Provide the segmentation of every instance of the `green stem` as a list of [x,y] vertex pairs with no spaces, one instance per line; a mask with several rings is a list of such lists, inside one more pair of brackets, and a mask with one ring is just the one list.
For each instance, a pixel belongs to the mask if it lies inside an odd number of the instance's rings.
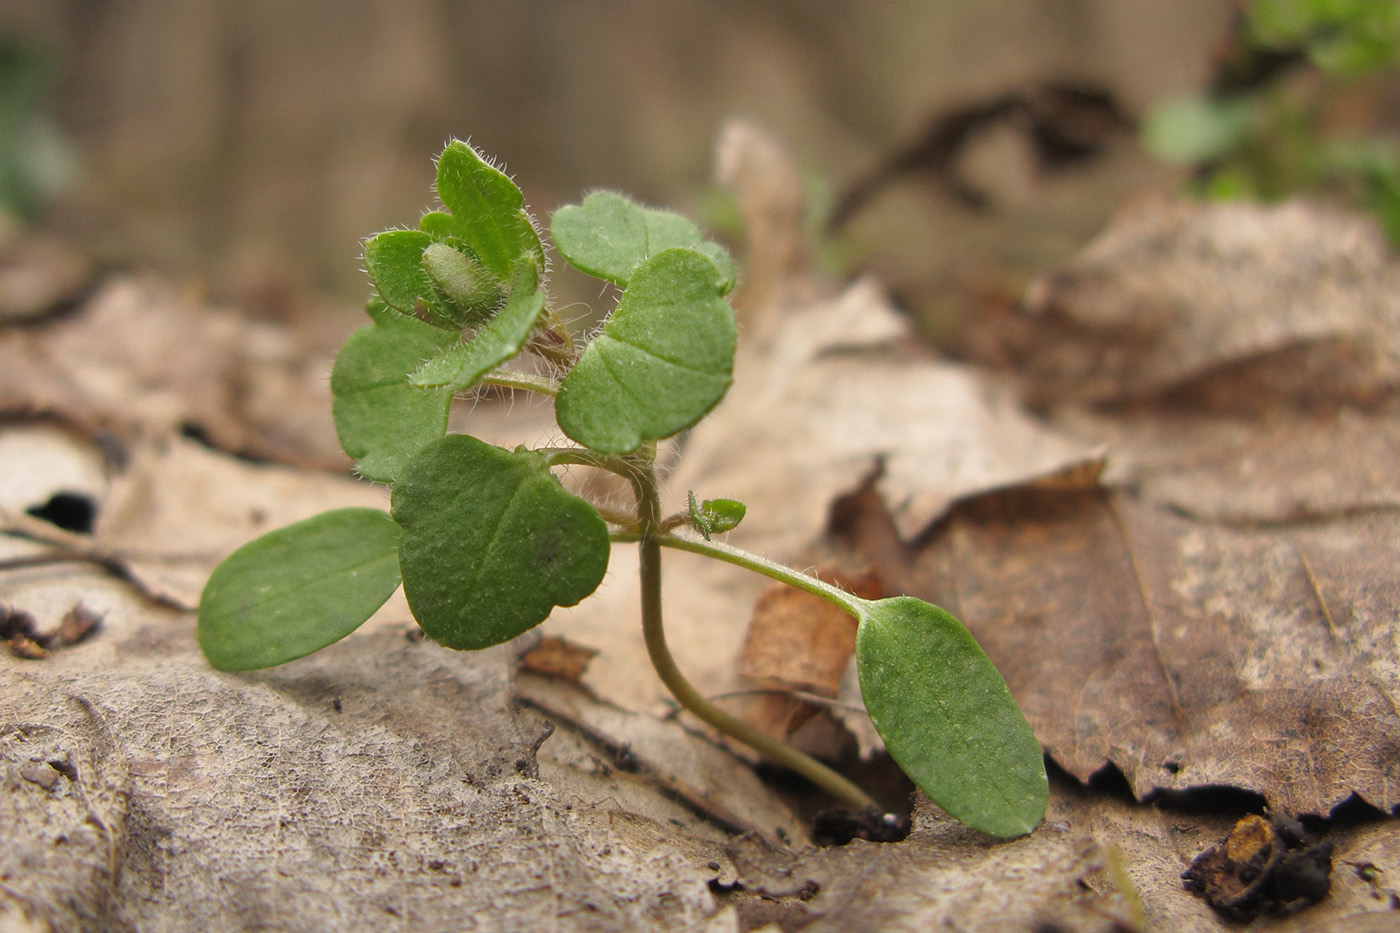
[[694,688],[679,670],[665,640],[662,618],[661,570],[661,544],[671,537],[660,532],[661,519],[659,497],[653,470],[649,468],[633,476],[633,485],[637,495],[640,530],[636,538],[639,548],[643,632],[650,659],[666,687],[681,706],[722,733],[749,746],[771,760],[804,776],[857,811],[879,806],[862,789],[820,762],[713,705]]
[[546,457],[548,464],[552,467],[558,465],[582,465],[610,472],[627,480],[635,486],[637,479],[645,467],[637,462],[633,457],[602,454],[580,447],[540,447],[533,451]]
[[476,385],[486,385],[517,390],[532,391],[554,398],[558,392],[558,385],[552,380],[546,377],[504,369],[496,369],[479,379]]
[[707,540],[672,534],[658,535],[658,543],[663,546],[715,558],[747,569],[824,599],[856,618],[860,617],[864,601],[840,588],[811,575],[793,569],[787,566],[717,540]]

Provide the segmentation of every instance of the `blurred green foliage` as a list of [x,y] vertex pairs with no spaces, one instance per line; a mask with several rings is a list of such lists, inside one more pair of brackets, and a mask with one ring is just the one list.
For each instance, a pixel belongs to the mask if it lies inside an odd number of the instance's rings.
[[55,61],[44,49],[32,43],[0,38],[0,211],[26,222],[36,220],[43,208],[67,183],[74,173],[74,162],[71,150],[47,111],[48,98],[55,76]]
[[1328,124],[1343,97],[1400,70],[1400,5],[1390,0],[1257,0],[1244,8],[1211,88],[1204,95],[1164,103],[1149,114],[1143,125],[1144,145],[1161,159],[1194,165],[1196,190],[1209,197],[1275,200],[1301,192],[1333,192],[1374,212],[1391,241],[1400,245],[1400,140],[1379,134],[1366,136],[1328,130]]

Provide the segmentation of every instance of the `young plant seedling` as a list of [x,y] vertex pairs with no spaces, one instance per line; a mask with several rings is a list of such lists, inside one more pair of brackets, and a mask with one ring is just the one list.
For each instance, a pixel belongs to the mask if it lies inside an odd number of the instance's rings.
[[[856,618],[859,679],[867,709],[894,760],[929,797],[965,824],[1000,838],[1026,834],[1043,818],[1048,793],[1040,746],[997,670],[962,624],[944,610],[911,597],[866,600],[718,540],[744,517],[741,502],[690,497],[685,511],[663,516],[655,466],[657,442],[694,426],[723,398],[730,384],[736,340],[735,316],[726,299],[736,280],[729,254],[679,214],[646,208],[616,193],[596,192],[553,213],[553,247],[571,265],[622,289],[618,304],[592,339],[582,344],[553,311],[544,288],[545,250],[517,186],[472,148],[452,141],[437,162],[437,194],[443,208],[423,215],[417,229],[384,232],[366,241],[364,260],[375,291],[367,306],[370,323],[350,336],[330,377],[339,439],[363,477],[392,485],[391,512],[355,507],[331,511],[264,535],[239,549],[214,571],[200,599],[197,637],[210,664],[235,672],[281,664],[331,645],[364,623],[401,584],[417,622],[430,638],[453,649],[479,649],[509,641],[542,622],[555,606],[572,606],[592,594],[604,577],[614,542],[639,546],[643,635],[656,671],[680,704],[705,722],[808,778],[859,812],[876,806],[866,793],[829,768],[713,706],[683,677],[668,649],[662,628],[661,549],[685,550],[738,565],[825,598]],[[447,429],[451,399],[478,386],[496,386],[550,397],[567,446],[508,450]],[[578,464],[622,476],[634,492],[630,512],[604,511],[564,489],[552,470]]]

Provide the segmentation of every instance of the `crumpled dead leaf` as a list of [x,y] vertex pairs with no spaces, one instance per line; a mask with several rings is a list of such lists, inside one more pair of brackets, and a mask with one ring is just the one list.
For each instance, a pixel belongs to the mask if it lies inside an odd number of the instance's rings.
[[[755,691],[742,711],[743,719],[768,734],[825,760],[838,760],[849,737],[812,719],[833,719],[832,704],[815,702],[839,697],[848,667],[852,664],[856,642],[856,622],[849,614],[814,595],[780,584],[773,584],[758,597],[738,661],[738,676]],[[873,599],[886,595],[878,577],[874,573],[846,574],[831,566],[822,568],[817,575],[861,597]]]
[[[1178,207],[1137,214],[1038,289],[1045,351],[1027,379],[1039,398],[1072,399],[1048,409],[1050,424],[1089,443],[1105,442],[1109,465],[1102,482],[1052,489],[1023,486],[967,498],[914,541],[897,533],[874,495],[847,511],[847,532],[891,584],[945,604],[968,624],[995,660],[1054,760],[1081,780],[1113,764],[1139,797],[1209,785],[1249,789],[1287,813],[1331,813],[1354,793],[1385,811],[1400,801],[1392,764],[1400,754],[1400,672],[1392,645],[1399,599],[1394,485],[1397,424],[1390,387],[1400,265],[1383,254],[1369,226],[1295,205],[1282,208]],[[1287,389],[1277,386],[1278,347],[1291,359],[1328,360],[1326,366],[1292,371]],[[1348,346],[1369,348],[1370,368],[1348,369],[1333,355],[1341,334]]]
[[188,300],[173,286],[154,277],[137,275],[108,278],[72,312],[38,327],[0,328],[0,412],[57,415],[91,432],[114,430],[119,438],[189,429],[201,432],[220,448],[310,467],[345,470],[347,462],[338,445],[330,417],[329,354],[317,354],[289,328],[252,321],[227,309],[212,309]]

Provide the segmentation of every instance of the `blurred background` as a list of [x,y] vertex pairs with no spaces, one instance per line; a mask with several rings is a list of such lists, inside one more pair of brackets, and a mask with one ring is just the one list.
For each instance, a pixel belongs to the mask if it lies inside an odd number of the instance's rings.
[[[838,278],[873,269],[936,338],[979,302],[1013,300],[1030,277],[1073,252],[1127,201],[1151,191],[1278,197],[1297,187],[1335,187],[1336,167],[1283,148],[1324,133],[1352,142],[1339,159],[1363,181],[1346,195],[1375,206],[1395,179],[1392,147],[1400,126],[1394,0],[1259,0],[959,0],[862,2],[755,0],[482,3],[465,0],[6,0],[0,7],[0,194],[16,221],[57,234],[108,266],[156,267],[263,317],[294,314],[302,295],[363,299],[359,241],[379,229],[413,223],[430,200],[433,158],[448,137],[467,138],[506,165],[539,218],[591,187],[611,187],[690,212],[723,235],[742,236],[710,179],[714,137],[727,117],[747,117],[783,139],[806,176],[814,229],[822,232],[826,270]],[[1316,48],[1341,34],[1372,50],[1370,59],[1329,64]],[[1273,166],[1235,166],[1268,133],[1298,136],[1265,152]],[[1270,7],[1269,34],[1252,8]]]

